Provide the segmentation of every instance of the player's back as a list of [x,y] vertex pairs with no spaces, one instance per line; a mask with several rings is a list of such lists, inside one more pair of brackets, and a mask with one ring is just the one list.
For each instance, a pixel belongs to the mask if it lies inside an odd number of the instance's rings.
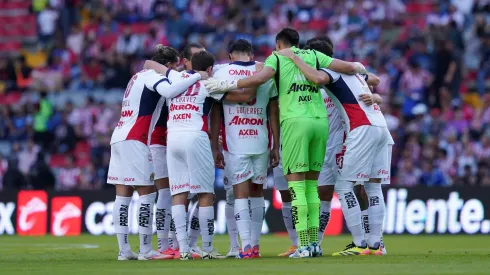
[[[158,81],[163,81],[167,80],[164,76],[159,74],[153,70],[142,70],[134,75],[129,82],[123,97],[121,113],[121,117],[113,133],[111,140],[111,144],[125,140],[137,140],[147,144],[150,130],[152,123],[152,117],[158,118],[162,102],[160,101],[161,95],[147,86],[147,83],[154,83],[156,78],[162,79]],[[154,86],[158,85],[157,81]],[[159,108],[156,107],[160,104]]]
[[[238,103],[227,101],[226,96],[222,102],[223,114],[223,121],[225,133],[223,136],[223,149],[235,154],[260,154],[266,151],[270,141],[270,133],[268,125],[268,118],[267,109],[270,99],[277,98],[277,91],[271,80],[257,88],[256,97],[251,101],[247,103]],[[214,75],[215,78],[230,80],[238,80],[252,75],[257,72],[257,65],[255,61],[245,62],[235,61],[217,71]]]
[[[320,94],[318,86],[307,79],[301,71],[290,59],[283,56],[274,54],[275,58],[271,60],[276,63],[276,68],[275,81],[279,94],[279,103],[281,107],[280,116],[281,122],[287,118],[301,117],[322,118],[327,117],[327,113],[324,107],[322,95]],[[307,64],[314,68],[318,68],[317,52],[310,50],[304,50],[292,47],[293,52],[300,57]]]
[[376,104],[368,106],[359,99],[360,94],[371,94],[369,87],[365,80],[365,76],[357,74],[355,75],[350,75],[338,73],[331,70],[322,68],[322,70],[329,74],[332,82],[324,86],[328,94],[332,99],[346,124],[347,132],[351,131],[360,126],[367,125],[382,127],[388,127],[384,118],[381,112],[380,107]]
[[[197,132],[201,131],[208,132],[208,116],[214,101],[209,95],[208,91],[202,83],[198,81],[184,92],[176,97],[168,101],[169,111],[167,126],[168,133],[177,132],[186,132],[190,131]],[[183,78],[194,73],[193,71],[181,73]]]
[[329,135],[332,135],[332,133],[341,132],[345,131],[345,123],[342,118],[339,111],[335,105],[333,101],[329,96],[327,92],[324,88],[321,88],[320,91],[323,97],[324,103],[326,109],[328,114],[329,126]]

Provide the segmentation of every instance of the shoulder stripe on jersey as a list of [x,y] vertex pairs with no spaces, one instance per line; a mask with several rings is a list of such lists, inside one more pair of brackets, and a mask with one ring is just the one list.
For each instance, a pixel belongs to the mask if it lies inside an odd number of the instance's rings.
[[173,70],[169,68],[166,73],[166,76],[168,79],[170,72]]
[[320,70],[328,74],[330,78],[330,81],[333,82],[334,82],[333,76],[326,70],[322,68]]
[[225,92],[220,100],[219,100],[216,102],[222,103],[224,101],[228,94],[228,92]]
[[347,104],[355,104],[359,105],[359,103],[357,99],[354,94],[341,76],[336,82],[324,85],[337,97],[337,98],[342,105]]
[[320,66],[318,58],[315,50],[313,50],[315,56],[316,62],[316,70],[319,70],[320,68]]
[[276,67],[277,71],[276,71],[274,76],[275,80],[274,82],[275,82],[278,93],[280,91],[279,88],[280,72],[280,62],[278,57],[274,52],[274,56],[275,56],[277,61],[276,63]]
[[368,78],[368,74],[364,74],[366,75],[362,75],[364,76],[364,79],[367,83]]
[[155,91],[156,91],[156,87],[161,83],[164,81],[166,81],[170,84],[171,84],[170,82],[167,78],[163,78],[161,79],[157,82],[154,84],[153,89]]

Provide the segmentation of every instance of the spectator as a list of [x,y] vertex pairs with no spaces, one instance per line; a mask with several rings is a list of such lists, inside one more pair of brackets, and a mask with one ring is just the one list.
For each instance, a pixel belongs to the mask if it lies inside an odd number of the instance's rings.
[[40,12],[37,19],[39,28],[39,38],[40,42],[47,46],[51,42],[56,29],[57,21],[59,16],[59,12],[51,6],[49,4],[45,9]]
[[37,158],[38,154],[40,151],[40,146],[36,145],[32,139],[29,139],[29,140],[23,150],[20,152],[19,157],[19,165],[18,167],[24,176],[27,176],[32,165],[33,165]]
[[18,160],[16,159],[12,159],[8,161],[8,167],[4,175],[3,176],[3,182],[2,184],[4,189],[11,189],[18,190],[25,189],[29,186],[24,176],[20,170],[18,168]]
[[49,190],[54,189],[56,179],[51,169],[45,160],[45,156],[42,152],[38,152],[36,160],[31,167],[29,171],[29,180],[30,184],[33,189],[44,190]]
[[485,94],[485,82],[487,78],[490,74],[490,32],[486,33],[483,39],[483,42],[481,46],[481,56],[482,56],[478,73],[478,77],[477,84],[479,94],[482,96]]
[[422,173],[419,169],[414,167],[414,164],[412,160],[407,160],[403,162],[402,166],[401,166],[397,176],[398,180],[397,180],[399,185],[403,186],[408,187],[414,186],[419,184],[419,181],[422,175]]
[[61,154],[66,153],[74,149],[76,144],[77,138],[73,126],[68,123],[68,114],[64,113],[62,117],[61,123],[57,125],[54,132],[54,136],[57,141],[56,145],[56,152]]
[[432,77],[429,72],[421,68],[417,61],[414,59],[409,60],[409,66],[408,70],[403,73],[400,83],[401,87],[400,88],[405,95],[403,107],[403,114],[406,116],[412,116],[412,110],[417,104],[422,102],[426,96],[426,88],[429,87],[432,81]]
[[139,44],[138,37],[137,37],[133,34],[132,33],[130,28],[126,27],[124,30],[122,35],[118,38],[116,46],[116,50],[117,52],[122,54],[131,55],[136,54],[136,53],[139,49]]
[[85,89],[91,89],[102,86],[103,80],[102,67],[98,60],[94,58],[90,58],[82,67],[82,75],[81,79],[80,88]]
[[457,161],[458,167],[458,175],[459,177],[463,177],[468,176],[468,172],[467,170],[469,167],[469,171],[472,176],[476,175],[477,171],[477,162],[474,156],[473,151],[471,147],[467,147],[464,151],[463,155],[459,157]]
[[67,43],[68,49],[69,49],[77,56],[81,55],[84,38],[84,35],[79,26],[73,26],[69,35],[67,38]]
[[4,158],[4,157],[2,153],[0,153],[0,192],[3,188],[2,184],[3,182],[3,177],[5,174],[8,168],[8,160]]
[[421,179],[420,179],[422,184],[428,186],[447,186],[448,184],[446,177],[442,171],[436,166],[434,166],[433,162],[429,160],[427,160],[422,163],[422,172]]
[[58,179],[58,184],[57,189],[60,190],[71,190],[75,189],[80,188],[80,179],[81,173],[80,168],[75,167],[75,161],[73,157],[69,156],[67,156],[65,160],[66,163],[64,167],[60,169]]
[[34,116],[34,140],[41,145],[43,149],[47,149],[51,142],[51,135],[48,131],[47,126],[48,121],[53,113],[53,108],[52,104],[47,97],[47,92],[41,92],[41,97],[39,103],[38,109]]

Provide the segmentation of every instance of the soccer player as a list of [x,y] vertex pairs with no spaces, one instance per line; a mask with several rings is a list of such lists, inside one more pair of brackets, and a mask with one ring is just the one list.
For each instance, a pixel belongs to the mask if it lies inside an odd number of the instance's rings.
[[[156,205],[155,217],[157,230],[158,246],[158,252],[168,256],[166,258],[173,258],[171,255],[163,253],[169,249],[168,243],[171,217],[171,199],[169,187],[166,150],[167,128],[168,107],[166,103],[166,99],[162,97],[160,105],[162,105],[160,114],[150,138],[150,147],[153,163],[153,167],[155,175],[154,179],[158,194]],[[166,46],[161,48],[162,64],[168,68],[169,68],[168,73],[172,69],[176,69],[179,62],[179,53],[174,49]],[[175,81],[173,78],[171,81]]]
[[[172,216],[174,220],[177,238],[180,249],[180,260],[192,260],[187,233],[186,205],[189,193],[198,195],[199,211],[199,222],[203,244],[201,256],[202,259],[218,259],[226,258],[214,250],[213,246],[214,226],[214,164],[208,134],[208,116],[214,100],[210,96],[207,90],[201,82],[197,82],[184,93],[170,100],[169,117],[167,124],[168,133],[167,142],[168,152],[167,156],[169,176],[172,199]],[[193,69],[199,72],[211,73],[215,58],[208,52],[202,51],[194,54],[191,60]],[[191,71],[187,76],[192,77],[195,73]],[[220,99],[222,95],[214,97]]]
[[[383,175],[378,174],[378,170],[388,170],[388,137],[385,133],[387,126],[378,104],[368,106],[361,102],[360,94],[372,94],[363,76],[358,74],[354,75],[339,74],[328,69],[314,70],[291,50],[286,49],[278,53],[290,58],[309,80],[318,85],[324,85],[326,90],[339,110],[346,124],[346,137],[342,152],[337,159],[338,169],[338,175],[335,185],[335,190],[338,194],[347,225],[353,235],[353,243],[347,246],[343,251],[332,254],[336,256],[361,255],[368,255],[380,249],[382,226],[385,211],[384,200],[380,183]],[[359,181],[366,181],[365,188],[370,204],[369,209],[371,235],[366,245],[364,234],[361,224],[361,212],[358,201],[353,191],[354,184]]]
[[[201,75],[196,75],[178,83],[170,83],[166,77],[154,71],[145,69],[134,75],[129,82],[123,98],[121,118],[114,131],[110,142],[111,146],[111,156],[108,174],[108,184],[116,185],[116,198],[114,203],[113,216],[115,231],[119,245],[119,251],[118,260],[147,260],[164,258],[161,254],[153,250],[151,245],[153,212],[154,202],[156,197],[153,181],[154,177],[151,153],[149,147],[149,137],[161,110],[160,97],[171,98],[179,94],[201,79]],[[139,256],[132,252],[128,240],[129,229],[128,224],[129,206],[135,188],[139,195],[138,203],[138,218],[140,241]],[[165,62],[164,49],[160,45],[151,60],[161,63]]]
[[[281,127],[283,166],[292,200],[292,213],[297,233],[300,239],[300,248],[289,257],[298,258],[316,256],[318,252],[319,209],[320,205],[317,188],[318,182],[318,175],[324,159],[328,125],[327,113],[323,104],[323,100],[318,91],[318,86],[306,79],[298,68],[287,58],[273,54],[267,58],[261,71],[253,76],[238,80],[220,80],[212,79],[206,82],[206,86],[213,92],[224,92],[240,88],[253,87],[263,84],[273,77],[278,88],[279,98]],[[362,65],[337,60],[315,51],[298,49],[299,35],[297,31],[289,27],[280,31],[276,37],[276,50],[289,48],[300,56],[309,66],[318,67],[327,67],[340,72],[349,73],[366,72]]]
[[[260,258],[259,244],[265,209],[263,193],[263,185],[266,181],[269,164],[269,154],[271,153],[272,167],[277,166],[279,151],[279,111],[277,99],[277,91],[271,79],[257,88],[256,97],[251,97],[245,92],[228,92],[221,97],[223,121],[223,141],[224,167],[227,180],[227,186],[232,186],[234,197],[234,215],[242,245],[242,251],[237,258]],[[231,63],[217,71],[214,76],[221,79],[236,80],[244,78],[257,72],[262,66],[253,61],[253,51],[251,43],[243,39],[239,39],[231,44],[229,48]],[[217,156],[222,153],[218,150],[219,118],[211,120],[217,127],[212,135],[214,156]],[[275,145],[271,152],[271,135],[274,136]]]

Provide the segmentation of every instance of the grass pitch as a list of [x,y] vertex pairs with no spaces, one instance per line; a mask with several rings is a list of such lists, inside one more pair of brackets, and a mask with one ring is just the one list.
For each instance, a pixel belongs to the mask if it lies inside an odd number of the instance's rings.
[[[117,242],[115,236],[91,236],[86,235],[78,237],[28,237],[0,236],[0,274],[82,274],[87,275],[104,274],[150,274],[195,275],[212,274],[216,275],[227,274],[239,275],[246,274],[265,274],[269,275],[300,274],[368,275],[373,274],[413,275],[417,274],[463,274],[467,275],[490,274],[490,236],[385,236],[388,252],[387,256],[338,257],[324,256],[320,258],[300,259],[291,259],[275,257],[279,253],[285,251],[289,245],[288,237],[263,236],[261,243],[262,259],[239,260],[235,259],[202,261],[198,260],[182,262],[177,260],[139,262],[135,261],[117,262]],[[350,240],[350,236],[326,237],[323,243],[324,255],[343,249]],[[228,251],[228,236],[216,236],[215,246],[222,254]],[[130,242],[135,252],[138,246],[137,236],[131,236]],[[153,242],[156,246],[156,235]]]

